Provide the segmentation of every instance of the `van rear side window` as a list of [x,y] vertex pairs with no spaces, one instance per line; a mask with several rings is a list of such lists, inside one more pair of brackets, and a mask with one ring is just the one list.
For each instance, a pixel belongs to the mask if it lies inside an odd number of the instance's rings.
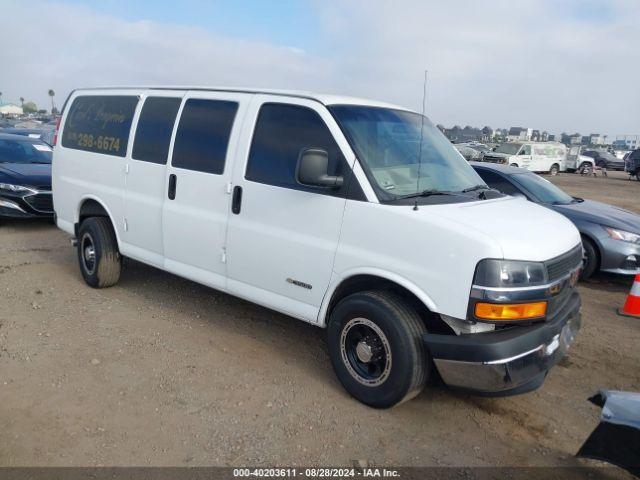
[[132,158],[138,160],[160,164],[166,164],[171,137],[178,110],[181,102],[181,98],[157,97],[148,97],[143,106],[137,126],[133,149]]
[[124,157],[126,154],[130,129],[136,106],[139,100],[137,96],[83,96],[75,98],[71,106],[65,122],[62,139],[62,146],[67,148]]
[[183,109],[175,139],[172,161],[172,166],[174,167],[215,174],[223,174],[226,155],[230,134],[238,107],[237,102],[200,99],[188,99]]

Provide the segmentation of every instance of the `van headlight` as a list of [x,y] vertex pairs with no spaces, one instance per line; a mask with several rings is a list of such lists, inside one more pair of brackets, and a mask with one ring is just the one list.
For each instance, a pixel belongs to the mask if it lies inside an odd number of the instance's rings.
[[478,263],[476,270],[474,281],[474,285],[496,288],[519,287],[542,285],[548,282],[548,277],[546,268],[543,263],[537,262],[532,262],[492,259],[484,259]]
[[547,269],[543,263],[537,262],[490,259],[485,259],[478,263],[474,279],[474,286],[480,287],[484,294],[492,289],[496,289],[495,294],[499,294],[500,298],[496,298],[483,296],[471,298],[471,314],[476,321],[492,322],[496,323],[540,320],[546,317],[548,302],[544,294],[538,298],[529,297],[523,303],[517,295],[512,297],[510,293],[498,289],[505,288],[512,288],[516,289],[544,285],[548,283]]
[[36,193],[36,190],[27,186],[10,184],[6,183],[0,183],[0,190],[8,191],[13,193],[17,193],[28,192]]
[[608,227],[603,227],[608,234],[612,239],[619,240],[631,243],[640,244],[640,235],[629,232]]

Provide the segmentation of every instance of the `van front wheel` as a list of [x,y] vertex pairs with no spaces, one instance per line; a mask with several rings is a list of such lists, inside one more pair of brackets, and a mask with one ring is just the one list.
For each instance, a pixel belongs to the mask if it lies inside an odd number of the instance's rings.
[[554,176],[558,174],[560,169],[560,168],[558,164],[553,164],[550,169],[549,172],[550,175]]
[[353,294],[340,301],[331,314],[328,327],[328,344],[331,361],[337,376],[347,391],[359,401],[375,408],[387,408],[412,398],[421,392],[431,372],[431,363],[423,346],[421,337],[426,330],[421,319],[414,309],[398,296],[384,291],[371,291]]
[[86,283],[93,288],[104,288],[112,286],[118,281],[121,270],[121,256],[119,252],[114,231],[109,219],[105,217],[90,217],[81,223],[78,233],[77,250],[81,273]]

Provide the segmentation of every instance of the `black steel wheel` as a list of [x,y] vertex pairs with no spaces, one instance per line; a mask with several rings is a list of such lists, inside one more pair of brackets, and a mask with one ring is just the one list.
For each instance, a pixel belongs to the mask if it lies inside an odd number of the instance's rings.
[[339,302],[331,313],[327,329],[328,345],[332,365],[340,382],[351,395],[363,403],[376,408],[388,408],[414,397],[422,390],[432,371],[432,363],[422,344],[422,334],[426,332],[422,319],[408,302],[399,296],[387,291],[369,291],[350,295]]
[[86,283],[93,288],[104,288],[114,285],[118,281],[121,270],[121,258],[113,228],[108,218],[104,217],[90,217],[81,223],[78,233],[77,253],[81,272]]

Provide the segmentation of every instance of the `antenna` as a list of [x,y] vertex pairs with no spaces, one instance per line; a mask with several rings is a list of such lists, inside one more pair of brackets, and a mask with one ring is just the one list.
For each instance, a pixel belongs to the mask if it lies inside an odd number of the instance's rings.
[[[421,167],[422,149],[424,126],[424,122],[426,107],[426,98],[427,86],[428,70],[424,70],[424,74],[423,89],[422,108],[421,121],[420,136],[418,154],[418,163],[417,178],[416,182],[417,184],[416,193],[420,188],[420,177]],[[418,210],[418,202],[416,198],[413,210]]]

